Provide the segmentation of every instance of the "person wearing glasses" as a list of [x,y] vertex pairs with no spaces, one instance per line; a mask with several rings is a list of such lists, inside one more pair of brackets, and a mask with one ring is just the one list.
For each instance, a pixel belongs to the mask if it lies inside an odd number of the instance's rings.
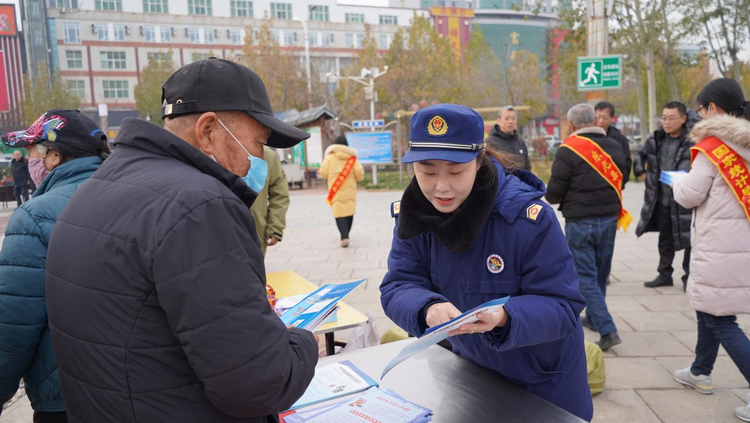
[[66,407],[59,384],[57,361],[53,350],[45,300],[45,269],[50,235],[59,215],[78,188],[97,170],[109,153],[106,136],[95,122],[77,110],[59,110],[47,111],[26,130],[2,135],[2,141],[10,148],[27,148],[30,156],[29,163],[31,177],[38,188],[31,199],[20,206],[14,213],[8,223],[0,256],[0,346],[0,407],[14,396],[22,378],[33,409],[35,422],[67,422]]
[[646,187],[641,215],[636,231],[638,237],[648,232],[659,232],[658,246],[659,254],[658,275],[655,279],[645,282],[644,286],[651,288],[668,286],[672,286],[673,262],[676,251],[684,250],[683,268],[684,272],[682,279],[684,290],[689,275],[691,210],[684,208],[675,202],[671,188],[659,182],[660,171],[690,171],[690,148],[693,144],[688,137],[689,130],[699,119],[693,111],[689,113],[685,105],[678,102],[670,102],[664,107],[661,120],[661,127],[655,131],[637,151],[634,163],[634,174],[641,180],[646,182]]

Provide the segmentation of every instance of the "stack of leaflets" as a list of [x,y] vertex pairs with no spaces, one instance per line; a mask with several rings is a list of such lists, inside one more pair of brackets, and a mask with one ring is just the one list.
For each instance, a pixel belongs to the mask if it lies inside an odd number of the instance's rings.
[[280,318],[284,324],[314,332],[328,320],[338,309],[338,302],[351,291],[361,284],[365,279],[345,284],[328,284],[320,288],[306,297],[283,314]]
[[329,423],[333,422],[340,423],[369,421],[370,422],[393,423],[423,423],[431,421],[432,410],[421,406],[405,399],[390,389],[381,389],[377,387],[372,387],[360,395],[354,396],[342,401],[307,410],[303,410],[283,417],[283,423]]
[[378,386],[378,383],[371,378],[349,361],[344,361],[316,368],[314,378],[303,395],[291,408],[293,410],[305,407],[329,400],[364,391],[374,386]]
[[678,180],[686,176],[689,173],[685,171],[662,171],[660,175],[659,181],[669,186],[671,186]]

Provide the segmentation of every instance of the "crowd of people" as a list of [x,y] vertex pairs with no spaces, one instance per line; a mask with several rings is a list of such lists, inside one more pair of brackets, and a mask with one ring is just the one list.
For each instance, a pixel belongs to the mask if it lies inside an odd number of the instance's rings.
[[[191,63],[172,75],[163,85],[163,127],[138,119],[125,119],[111,152],[106,135],[90,118],[75,110],[49,110],[26,130],[2,135],[3,143],[16,149],[13,176],[37,187],[31,199],[20,201],[8,224],[0,257],[0,405],[12,398],[23,378],[36,422],[240,421],[269,423],[301,397],[313,377],[318,358],[318,339],[312,333],[284,325],[267,302],[264,258],[266,248],[282,241],[289,198],[287,181],[274,148],[290,148],[310,135],[275,118],[264,84],[251,69],[230,61],[212,58]],[[674,372],[674,379],[707,395],[712,392],[711,372],[721,344],[750,384],[750,341],[737,324],[735,315],[750,312],[750,283],[744,270],[750,248],[750,106],[734,79],[714,79],[699,93],[697,113],[674,101],[664,107],[660,126],[631,158],[628,140],[614,126],[615,108],[611,103],[579,104],[567,111],[570,133],[556,154],[547,186],[531,172],[528,148],[518,133],[516,109],[504,106],[487,140],[481,115],[466,106],[440,103],[417,111],[412,117],[408,151],[402,160],[413,167],[413,178],[391,210],[394,221],[393,242],[379,296],[387,317],[415,337],[489,300],[508,297],[504,307],[450,333],[452,351],[589,422],[593,417],[593,405],[588,380],[583,328],[598,332],[603,351],[622,343],[607,304],[606,295],[618,228],[626,231],[634,217],[623,205],[623,192],[632,172],[647,183],[637,234],[659,231],[659,275],[644,285],[650,288],[672,285],[674,252],[685,249],[683,286],[697,315],[698,340],[693,365]],[[340,136],[326,149],[320,175],[328,181],[327,198],[344,248],[349,245],[358,183],[365,175],[356,150]],[[750,422],[750,405],[735,409],[736,417]],[[660,181],[662,172],[679,172],[670,186]],[[564,232],[551,205],[558,205],[565,220]]]

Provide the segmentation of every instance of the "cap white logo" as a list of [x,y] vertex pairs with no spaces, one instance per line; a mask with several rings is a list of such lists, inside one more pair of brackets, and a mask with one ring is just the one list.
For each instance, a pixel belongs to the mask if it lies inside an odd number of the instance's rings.
[[493,254],[488,257],[486,262],[488,270],[493,274],[497,274],[501,273],[504,269],[505,264],[503,258],[496,254]]

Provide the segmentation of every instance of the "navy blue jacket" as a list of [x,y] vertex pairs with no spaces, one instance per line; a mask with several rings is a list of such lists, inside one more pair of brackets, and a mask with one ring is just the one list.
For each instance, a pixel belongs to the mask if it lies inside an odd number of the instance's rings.
[[[579,292],[579,280],[561,227],[551,207],[539,200],[544,194],[544,184],[529,172],[516,171],[515,176],[507,175],[497,163],[498,183],[489,190],[491,209],[484,218],[477,204],[468,204],[482,183],[476,183],[472,194],[453,216],[443,214],[441,227],[414,234],[397,226],[408,221],[410,227],[421,227],[425,220],[411,218],[409,206],[424,207],[416,201],[406,202],[412,184],[404,195],[388,261],[388,271],[381,286],[381,299],[386,315],[411,334],[419,337],[426,329],[425,308],[437,302],[450,302],[463,312],[492,299],[511,296],[504,308],[509,316],[508,324],[491,332],[450,337],[455,354],[498,373],[552,403],[586,420],[591,420],[593,409],[588,383],[582,327],[579,316],[586,304]],[[451,218],[459,218],[461,213],[467,222],[477,221],[477,239],[463,248],[456,248],[460,238],[472,233],[472,228],[451,222]],[[487,261],[491,255],[501,256],[504,268],[498,273],[491,272]],[[445,227],[452,225],[453,229],[446,232]]]
[[75,192],[100,166],[102,159],[98,157],[88,157],[69,161],[55,168],[38,188],[32,199],[22,205],[15,211],[8,224],[0,256],[0,407],[12,397],[18,389],[21,378],[25,380],[25,388],[34,410],[45,412],[57,412],[66,410],[60,388],[57,363],[52,346],[47,316],[45,296],[45,266],[50,235],[59,215]]

